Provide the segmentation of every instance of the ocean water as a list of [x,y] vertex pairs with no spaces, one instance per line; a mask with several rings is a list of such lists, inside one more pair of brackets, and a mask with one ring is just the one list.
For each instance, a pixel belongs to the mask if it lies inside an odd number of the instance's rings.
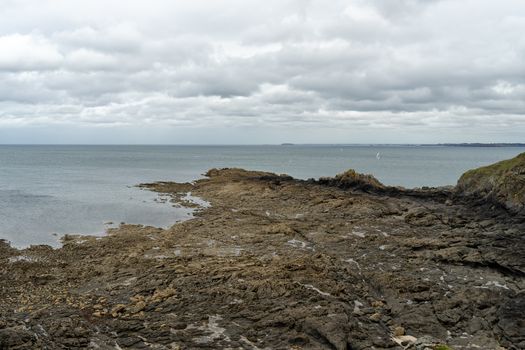
[[371,173],[385,184],[411,187],[453,185],[464,171],[515,156],[525,150],[517,147],[473,148],[468,147],[412,146],[308,146],[304,145],[282,146],[6,146],[0,146],[0,237],[19,247],[35,244],[59,245],[58,238],[65,233],[103,234],[111,221],[114,225],[122,222],[167,227],[191,214],[187,209],[173,207],[170,203],[158,203],[156,194],[133,187],[139,183],[158,181],[190,181],[201,177],[206,170],[215,167],[238,167],[284,173],[303,179],[334,175],[351,168],[364,173]]

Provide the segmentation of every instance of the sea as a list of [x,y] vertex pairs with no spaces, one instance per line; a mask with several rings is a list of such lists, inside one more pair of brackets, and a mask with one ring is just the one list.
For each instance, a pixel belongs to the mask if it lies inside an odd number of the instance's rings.
[[34,145],[0,145],[0,238],[8,241],[14,246],[21,248],[34,244],[48,244],[54,247],[60,246],[60,237],[66,234],[104,235],[107,229],[123,223],[148,225],[165,228],[193,215],[190,209],[174,207],[169,201],[159,200],[158,194],[135,187],[140,183],[160,181],[191,181],[201,178],[209,168],[238,167],[253,170],[261,170],[285,174],[304,179],[335,175],[349,169],[364,173],[372,174],[385,184],[411,187],[454,185],[461,174],[467,170],[513,157],[525,150],[518,147],[484,147],[389,145],[272,145],[250,146],[134,146]]

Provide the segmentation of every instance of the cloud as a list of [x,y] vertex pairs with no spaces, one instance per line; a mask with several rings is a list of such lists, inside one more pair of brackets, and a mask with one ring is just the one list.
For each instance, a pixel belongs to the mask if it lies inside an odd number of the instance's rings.
[[2,53],[0,56],[0,71],[17,71],[22,72],[36,70],[45,70],[59,68],[64,57],[59,53],[54,45],[45,38],[39,36],[18,34],[0,36],[0,48]]
[[114,70],[119,67],[119,63],[116,57],[103,53],[82,48],[74,51],[67,55],[65,65],[66,68],[73,70],[87,71],[110,70]]
[[525,60],[525,9],[520,0],[487,1],[417,0],[271,1],[264,6],[254,0],[188,1],[151,0],[147,3],[135,1],[72,1],[62,2],[23,0],[0,6],[0,15],[5,19],[0,25],[0,127],[58,126],[93,127],[132,127],[157,126],[199,128],[243,127],[250,128],[271,128],[324,130],[317,139],[333,140],[327,130],[363,130],[372,138],[387,129],[425,135],[438,141],[442,132],[464,130],[481,140],[489,127],[501,140],[519,130],[525,131]]

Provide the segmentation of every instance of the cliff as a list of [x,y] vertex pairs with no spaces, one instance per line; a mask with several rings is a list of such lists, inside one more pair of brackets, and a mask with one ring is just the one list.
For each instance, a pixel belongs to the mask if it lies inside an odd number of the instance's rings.
[[463,174],[459,180],[456,188],[458,193],[463,196],[471,196],[499,204],[514,213],[525,213],[525,153],[522,153],[514,158],[476,169],[470,170]]

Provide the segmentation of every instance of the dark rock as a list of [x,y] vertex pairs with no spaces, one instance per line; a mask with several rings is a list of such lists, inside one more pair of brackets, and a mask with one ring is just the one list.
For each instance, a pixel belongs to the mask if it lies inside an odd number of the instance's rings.
[[34,334],[27,330],[21,327],[17,327],[15,328],[8,328],[0,329],[0,349],[4,350],[13,349],[31,349],[35,347],[37,342],[37,338]]
[[525,342],[525,319],[524,315],[525,311],[525,293],[521,293],[513,299],[508,300],[500,306],[497,314],[498,316],[498,325],[506,341],[510,344],[516,344]]

